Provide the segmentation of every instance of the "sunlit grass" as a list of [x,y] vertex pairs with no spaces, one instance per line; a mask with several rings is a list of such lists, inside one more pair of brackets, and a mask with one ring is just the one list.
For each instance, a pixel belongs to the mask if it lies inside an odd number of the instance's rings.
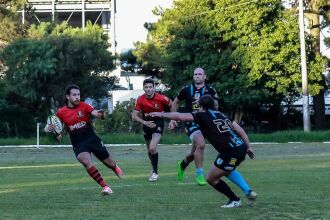
[[[176,182],[176,161],[183,158],[190,146],[159,146],[159,181],[155,183],[149,183],[150,165],[146,151],[145,146],[116,147],[108,149],[112,156],[122,168],[125,174],[124,179],[118,179],[113,173],[94,158],[94,162],[104,178],[112,188],[115,194],[105,197],[100,196],[100,187],[90,178],[81,165],[77,162],[71,149],[61,148],[30,149],[10,148],[0,148],[0,160],[0,219],[126,219],[164,219],[168,220],[177,219],[314,219],[330,219],[330,211],[328,205],[330,201],[330,187],[329,183],[330,169],[330,144],[294,144],[260,145],[255,147],[257,157],[255,161],[247,159],[238,169],[253,188],[259,195],[258,200],[253,207],[249,207],[243,194],[238,187],[224,179],[242,199],[244,207],[233,210],[220,209],[220,205],[226,202],[226,198],[209,186],[199,187],[195,182],[194,165],[188,166],[184,182]],[[205,155],[205,166],[206,172],[216,157],[216,152],[208,144]]]

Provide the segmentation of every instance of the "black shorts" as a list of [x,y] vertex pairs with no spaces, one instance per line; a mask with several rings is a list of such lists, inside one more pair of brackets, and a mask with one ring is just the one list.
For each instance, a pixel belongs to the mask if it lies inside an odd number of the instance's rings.
[[198,125],[196,124],[198,123],[192,122],[186,122],[185,125],[185,131],[188,137],[190,138],[191,134],[195,132],[196,131],[200,131],[200,129]]
[[232,148],[229,150],[219,154],[214,162],[214,165],[218,168],[227,171],[231,172],[232,171],[243,161],[244,161],[246,155],[247,147],[244,143],[243,145],[242,145],[238,147]]
[[150,128],[144,125],[143,124],[144,137],[146,141],[150,141],[152,138],[152,134],[156,133],[163,134],[164,126],[164,122],[159,122],[157,123],[156,121],[156,127],[154,128]]
[[98,159],[102,161],[108,158],[110,155],[102,141],[100,139],[92,142],[87,143],[89,144],[83,143],[85,144],[75,145],[73,146],[73,150],[77,158],[78,154],[79,154],[83,152],[93,153]]

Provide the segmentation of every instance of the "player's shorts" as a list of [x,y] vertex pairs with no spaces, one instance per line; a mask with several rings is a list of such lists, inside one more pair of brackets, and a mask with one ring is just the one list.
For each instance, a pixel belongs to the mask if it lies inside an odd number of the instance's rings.
[[77,158],[78,154],[79,154],[83,152],[93,153],[98,159],[102,161],[108,158],[110,155],[102,141],[98,138],[88,143],[89,144],[85,143],[79,145],[75,145],[73,146],[73,150]]
[[239,147],[232,148],[229,150],[225,152],[219,154],[214,162],[214,165],[218,168],[227,171],[231,172],[232,171],[243,161],[244,161],[246,154],[247,149],[247,145],[245,144],[244,144]]
[[201,132],[199,126],[198,127],[197,123],[193,122],[186,122],[185,125],[185,132],[186,134],[190,139],[192,142],[193,135],[197,132]]
[[148,126],[143,125],[144,137],[146,141],[150,141],[152,138],[152,134],[156,133],[163,134],[164,126],[164,121],[160,122],[154,122],[156,123],[156,127],[152,128],[146,127]]

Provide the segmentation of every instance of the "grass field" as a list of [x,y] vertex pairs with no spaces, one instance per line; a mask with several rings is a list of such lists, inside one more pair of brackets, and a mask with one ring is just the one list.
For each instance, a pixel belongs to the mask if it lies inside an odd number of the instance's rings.
[[[118,180],[113,173],[94,160],[104,178],[112,187],[114,194],[103,198],[100,194],[100,187],[88,177],[82,166],[77,163],[70,148],[0,148],[0,219],[90,219],[164,219],[168,220],[197,219],[330,219],[330,144],[309,143],[307,144],[275,144],[255,145],[257,159],[253,161],[248,159],[238,168],[259,196],[257,201],[253,207],[249,207],[241,191],[235,186],[229,183],[232,188],[243,198],[243,207],[236,209],[223,209],[219,207],[228,200],[209,186],[196,186],[194,179],[194,166],[188,167],[185,181],[181,183],[176,182],[176,161],[182,158],[190,147],[186,145],[165,145],[159,146],[159,170],[160,178],[157,183],[151,183],[147,181],[150,169],[145,147],[110,147],[110,152],[120,165],[125,173],[125,179]],[[205,157],[205,167],[207,170],[217,155],[211,146],[207,146]]]

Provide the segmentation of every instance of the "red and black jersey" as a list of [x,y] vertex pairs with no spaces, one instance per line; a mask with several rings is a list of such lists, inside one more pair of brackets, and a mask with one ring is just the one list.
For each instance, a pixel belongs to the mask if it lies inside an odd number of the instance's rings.
[[151,117],[150,118],[149,113],[154,112],[161,112],[165,109],[169,107],[171,102],[169,98],[164,95],[158,94],[160,93],[155,93],[154,97],[150,99],[147,98],[145,94],[142,95],[137,99],[136,104],[134,110],[141,111],[142,111],[143,118],[144,120],[153,121],[156,119]]
[[90,119],[90,115],[94,108],[88,104],[81,101],[79,105],[72,108],[65,106],[59,109],[56,114],[59,118],[65,125],[70,137],[73,146],[77,145],[86,144],[98,137],[95,133],[92,125]]

